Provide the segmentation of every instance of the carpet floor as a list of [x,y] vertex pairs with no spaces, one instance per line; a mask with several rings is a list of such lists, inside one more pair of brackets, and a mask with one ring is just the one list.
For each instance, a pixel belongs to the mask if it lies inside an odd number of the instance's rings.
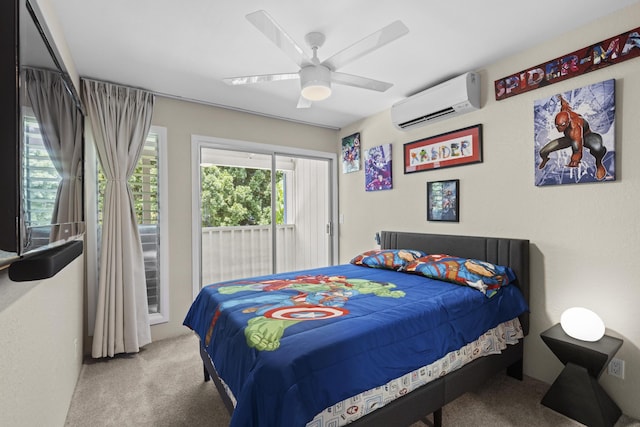
[[[198,351],[198,342],[195,335],[187,334],[179,337],[160,341],[148,345],[138,354],[120,356],[106,360],[87,360],[83,366],[72,400],[65,425],[69,427],[145,426],[156,427],[208,426],[213,427],[227,427],[230,418],[212,382],[204,383],[202,363]],[[479,427],[538,426],[569,427],[582,425],[539,404],[549,385],[528,377],[521,382],[504,375],[497,375],[477,392],[467,393],[443,408],[443,425],[447,427],[454,426],[475,426]],[[614,427],[640,427],[640,423],[623,415]],[[410,427],[424,427],[424,423],[418,422]]]

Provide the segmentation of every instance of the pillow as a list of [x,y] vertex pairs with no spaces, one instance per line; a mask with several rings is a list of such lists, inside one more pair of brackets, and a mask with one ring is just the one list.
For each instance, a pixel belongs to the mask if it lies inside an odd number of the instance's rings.
[[490,298],[496,294],[501,287],[507,285],[516,279],[515,273],[508,267],[497,265],[484,261],[457,257],[444,254],[438,254],[422,257],[407,264],[403,269],[403,271],[418,273],[428,277],[471,287],[478,290]]
[[425,256],[427,254],[419,250],[404,249],[381,249],[377,250],[370,250],[358,255],[349,262],[356,265],[361,265],[374,268],[380,268],[398,270],[404,267],[410,262]]

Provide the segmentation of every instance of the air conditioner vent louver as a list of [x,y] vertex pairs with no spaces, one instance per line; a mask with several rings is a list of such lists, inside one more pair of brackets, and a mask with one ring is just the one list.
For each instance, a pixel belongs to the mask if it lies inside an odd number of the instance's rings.
[[425,90],[393,105],[391,109],[392,122],[398,129],[407,130],[430,123],[476,110],[480,107],[480,79],[477,73],[469,72],[441,84]]
[[400,123],[398,126],[404,129],[405,128],[412,127],[424,122],[430,121],[440,117],[455,113],[455,109],[452,107],[448,107],[448,108],[426,115],[406,122]]

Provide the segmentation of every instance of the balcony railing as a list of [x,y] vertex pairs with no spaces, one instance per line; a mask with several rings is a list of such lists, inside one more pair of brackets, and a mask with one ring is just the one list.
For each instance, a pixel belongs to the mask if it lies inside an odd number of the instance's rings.
[[[208,227],[202,229],[202,260],[201,265],[203,285],[228,280],[241,279],[247,277],[262,276],[272,273],[272,254],[271,227],[267,225],[223,227]],[[302,244],[295,225],[290,224],[276,226],[277,253],[276,272],[292,271],[327,265],[327,251],[308,251],[303,248],[308,245]]]
[[[201,256],[202,285],[225,281],[272,274],[272,253],[271,226],[207,227],[202,229]],[[328,256],[325,242],[316,242],[312,244],[305,240],[307,236],[291,224],[277,226],[276,272],[293,271],[328,265]],[[156,225],[139,225],[144,255],[148,298],[151,312],[156,312],[158,301],[158,282],[157,277],[158,255],[158,231]]]

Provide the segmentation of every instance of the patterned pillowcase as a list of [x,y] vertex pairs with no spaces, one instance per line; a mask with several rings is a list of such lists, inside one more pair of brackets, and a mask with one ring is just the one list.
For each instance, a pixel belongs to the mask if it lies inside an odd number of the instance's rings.
[[492,264],[488,262],[479,260],[456,257],[444,254],[430,255],[418,259],[406,265],[403,269],[403,271],[418,273],[428,277],[471,287],[478,290],[490,298],[496,294],[501,287],[507,285],[516,279],[515,274],[511,268]]
[[404,267],[409,263],[425,256],[427,254],[419,250],[404,249],[382,249],[378,250],[370,250],[358,255],[349,262],[356,265],[361,265],[376,268],[380,268],[398,270]]

